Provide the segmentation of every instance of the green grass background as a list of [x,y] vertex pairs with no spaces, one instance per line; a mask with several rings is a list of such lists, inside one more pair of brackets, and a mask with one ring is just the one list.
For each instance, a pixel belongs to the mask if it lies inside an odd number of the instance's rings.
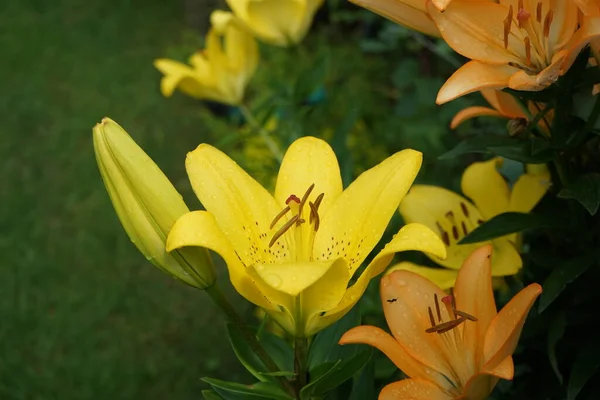
[[193,208],[199,207],[189,189],[183,163],[185,153],[207,137],[197,105],[180,96],[167,101],[158,93],[160,74],[152,67],[152,60],[166,53],[166,48],[181,41],[185,31],[184,1],[100,0],[4,0],[0,2],[0,185],[0,399],[153,399],[200,398],[201,377],[209,374],[227,379],[240,373],[221,330],[213,328],[224,321],[203,293],[185,287],[149,265],[128,240],[117,219],[99,177],[92,148],[91,127],[106,115],[123,125],[166,172]]

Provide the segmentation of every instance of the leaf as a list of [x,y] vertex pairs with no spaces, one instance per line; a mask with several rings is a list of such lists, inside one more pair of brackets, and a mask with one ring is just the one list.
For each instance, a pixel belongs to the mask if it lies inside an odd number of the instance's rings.
[[237,328],[233,324],[227,323],[227,331],[231,345],[235,354],[242,365],[256,378],[262,381],[267,381],[270,379],[264,374],[269,371],[266,367],[254,352]]
[[263,332],[259,337],[259,341],[275,362],[281,371],[294,371],[293,349],[290,344],[280,337],[270,332]]
[[317,334],[310,347],[309,354],[308,368],[311,370],[320,365],[329,362],[334,362],[354,356],[359,349],[355,346],[341,346],[338,343],[344,333],[350,329],[360,324],[361,317],[359,305],[355,307],[341,319],[334,324],[328,327]]
[[594,340],[581,348],[571,369],[571,373],[569,379],[567,391],[567,400],[574,400],[583,388],[587,382],[596,372],[600,366],[600,342]]
[[544,311],[559,295],[566,287],[566,286],[574,281],[588,269],[594,261],[594,255],[586,255],[566,261],[558,265],[546,279],[542,285],[543,289],[538,309],[540,313]]
[[204,399],[205,400],[223,400],[217,393],[211,390],[204,390],[201,392]]
[[488,147],[493,146],[500,146],[509,144],[515,140],[505,136],[485,134],[480,134],[461,141],[456,147],[444,154],[438,157],[441,160],[454,158],[465,154],[474,153],[484,153],[488,152]]
[[356,346],[364,350],[356,354],[352,357],[343,361],[339,360],[334,363],[328,363],[317,366],[314,371],[309,372],[311,377],[317,375],[316,379],[311,379],[311,382],[302,389],[300,394],[301,398],[308,398],[321,395],[338,387],[357,373],[369,361],[372,354],[372,348],[364,346]]
[[210,384],[214,391],[218,393],[225,400],[242,400],[250,398],[280,400],[295,400],[279,388],[279,387],[272,383],[264,382],[258,382],[252,385],[246,385],[234,382],[229,382],[211,378],[203,378],[202,380]]
[[551,324],[548,332],[547,341],[547,349],[549,360],[553,370],[559,381],[561,386],[563,383],[563,377],[558,366],[558,361],[556,355],[556,346],[559,341],[563,336],[565,331],[566,325],[566,315],[564,311],[561,311],[553,320]]
[[529,213],[507,212],[498,215],[480,225],[460,241],[459,244],[465,244],[476,243],[507,235],[513,233],[531,229],[548,228],[558,228],[564,225],[557,220],[549,218],[541,215]]
[[554,152],[549,149],[540,150],[539,145],[531,143],[528,141],[514,141],[516,142],[508,146],[489,146],[487,150],[499,156],[524,163],[536,164],[541,163],[545,163],[552,160],[554,157]]
[[600,173],[590,173],[580,177],[559,192],[558,197],[566,199],[574,199],[584,206],[591,215],[595,215],[600,205]]
[[360,372],[353,377],[353,384],[350,396],[348,400],[357,400],[372,399],[376,398],[374,377],[375,373],[375,361],[372,357]]

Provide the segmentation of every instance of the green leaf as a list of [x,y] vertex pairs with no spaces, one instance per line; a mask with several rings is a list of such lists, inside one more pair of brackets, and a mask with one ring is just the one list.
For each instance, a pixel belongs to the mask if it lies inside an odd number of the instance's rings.
[[348,400],[353,400],[376,399],[374,374],[375,376],[375,361],[372,357],[360,372],[353,377],[353,384],[350,396]]
[[211,378],[203,378],[202,380],[210,384],[214,391],[226,400],[242,400],[250,398],[280,400],[294,400],[293,398],[281,390],[276,384],[265,382],[258,382],[252,385],[246,385],[234,382],[229,382]]
[[[372,347],[358,346],[357,347],[364,349],[350,358],[343,361],[339,360],[334,363],[326,363],[318,366],[308,374],[311,376],[311,382],[302,389],[300,395],[302,399],[321,395],[338,387],[352,377],[365,366],[365,364],[369,361],[372,354]],[[312,376],[316,376],[315,380]]]
[[559,295],[566,287],[566,286],[574,281],[588,269],[594,261],[594,255],[585,255],[583,256],[566,261],[556,267],[546,279],[542,285],[543,289],[538,309],[540,313],[544,311]]
[[242,365],[256,378],[262,381],[268,381],[269,379],[264,373],[268,372],[267,368],[253,351],[238,329],[232,324],[227,324],[227,332],[229,336],[229,340],[236,356]]
[[594,340],[581,348],[571,369],[571,373],[569,379],[567,391],[567,400],[575,400],[577,396],[590,378],[594,375],[600,366],[600,342]]
[[259,341],[275,362],[281,371],[294,371],[293,349],[290,344],[280,337],[270,332],[263,332],[259,337]]
[[201,392],[204,399],[205,400],[222,400],[224,399],[217,394],[217,393],[211,390],[204,390]]
[[551,324],[548,332],[547,341],[547,349],[549,360],[553,370],[559,381],[562,386],[563,382],[563,377],[561,373],[558,365],[558,361],[556,355],[556,346],[559,341],[563,336],[565,331],[566,325],[566,315],[564,311],[562,311],[556,315]]
[[534,164],[550,162],[554,157],[554,152],[549,149],[539,150],[539,144],[534,144],[527,141],[517,141],[508,146],[489,146],[487,150],[499,156],[524,163],[529,163]]
[[531,229],[548,228],[558,228],[562,226],[560,221],[536,214],[529,213],[507,212],[498,215],[482,224],[475,229],[461,240],[458,244],[465,244],[476,243],[492,239],[517,232]]
[[580,177],[559,192],[558,197],[568,199],[574,199],[584,206],[591,215],[595,215],[600,205],[600,173],[590,173]]
[[489,151],[487,147],[494,146],[500,146],[507,145],[515,141],[507,136],[492,135],[490,134],[480,134],[461,141],[456,147],[444,154],[438,157],[440,160],[451,159],[465,154],[474,153],[485,153]]
[[344,333],[350,329],[360,324],[361,317],[359,305],[355,307],[341,319],[317,334],[310,347],[309,354],[308,368],[311,370],[320,365],[329,362],[334,362],[354,356],[358,350],[355,346],[341,346],[338,343]]

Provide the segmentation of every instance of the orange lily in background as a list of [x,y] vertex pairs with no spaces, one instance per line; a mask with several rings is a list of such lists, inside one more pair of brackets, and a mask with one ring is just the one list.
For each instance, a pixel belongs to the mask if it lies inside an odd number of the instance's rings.
[[[440,33],[431,18],[427,15],[426,6],[426,0],[349,0],[357,5],[370,10],[386,18],[399,24],[431,36],[440,36]],[[448,2],[449,0],[442,1],[438,0],[437,3]]]
[[342,336],[340,344],[359,343],[368,344],[380,350],[410,378],[386,385],[379,395],[379,400],[483,400],[490,394],[500,378],[511,380],[514,374],[512,355],[516,347],[527,315],[535,300],[542,292],[541,286],[535,283],[528,286],[515,295],[501,311],[497,312],[492,288],[490,259],[492,247],[488,245],[478,249],[470,255],[461,268],[457,279],[454,296],[448,295],[429,280],[409,271],[396,271],[382,278],[380,290],[385,316],[392,335],[375,326],[361,326],[351,329]]
[[436,24],[444,40],[456,51],[471,60],[456,71],[447,81],[439,91],[436,102],[442,104],[468,93],[488,88],[501,89],[507,87],[517,90],[532,91],[542,90],[553,83],[568,70],[581,50],[594,39],[600,37],[600,18],[583,17],[579,24],[577,4],[563,0],[516,0],[504,1],[500,4],[490,1],[452,0],[443,13],[431,2],[427,2],[427,12]]

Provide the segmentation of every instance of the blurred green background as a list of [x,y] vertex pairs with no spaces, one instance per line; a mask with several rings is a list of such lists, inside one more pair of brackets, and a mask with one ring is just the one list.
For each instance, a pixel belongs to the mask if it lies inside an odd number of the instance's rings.
[[[1,93],[0,144],[2,199],[0,214],[0,399],[197,399],[205,386],[199,378],[207,375],[234,380],[243,375],[223,334],[223,319],[204,294],[185,287],[149,265],[129,241],[116,218],[96,168],[90,129],[106,115],[122,125],[169,176],[192,209],[200,207],[188,185],[183,162],[186,153],[203,141],[226,144],[242,164],[253,165],[243,139],[222,133],[232,127],[198,102],[178,95],[166,100],[159,93],[160,74],[152,67],[153,59],[165,56],[184,59],[201,44],[202,37],[188,28],[185,1],[99,0],[3,0],[0,4]],[[436,157],[455,143],[457,135],[448,135],[447,124],[453,114],[467,103],[455,102],[449,107],[436,108],[433,102],[438,87],[454,66],[433,43],[399,45],[408,33],[374,15],[332,2],[322,12],[302,54],[279,49],[263,49],[265,60],[251,90],[255,100],[286,87],[286,79],[299,79],[325,56],[329,62],[324,84],[328,94],[321,107],[301,102],[285,90],[276,96],[283,125],[308,120],[293,136],[309,134],[336,139],[344,170],[348,178],[402,147],[414,147],[427,153],[421,181],[459,176],[460,166],[436,161]],[[238,301],[247,317],[252,308]],[[456,187],[456,178],[445,183]],[[359,39],[348,39],[347,31]]]

